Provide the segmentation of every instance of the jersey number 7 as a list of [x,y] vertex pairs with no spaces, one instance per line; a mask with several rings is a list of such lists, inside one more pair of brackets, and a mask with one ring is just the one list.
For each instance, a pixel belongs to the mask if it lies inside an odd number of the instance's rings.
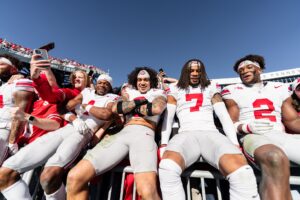
[[203,94],[201,93],[195,93],[193,94],[187,94],[185,95],[186,99],[186,101],[191,101],[192,99],[196,99],[197,101],[196,100],[196,105],[192,107],[190,107],[190,112],[194,112],[199,111],[201,106],[202,106],[203,100]]

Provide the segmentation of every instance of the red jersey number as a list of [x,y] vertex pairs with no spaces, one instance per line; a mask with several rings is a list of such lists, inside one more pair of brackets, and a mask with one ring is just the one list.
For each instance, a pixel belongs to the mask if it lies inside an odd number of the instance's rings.
[[[88,105],[94,105],[95,104],[95,100],[90,100],[88,103]],[[87,111],[82,114],[86,115],[89,115]]]
[[203,94],[201,93],[196,93],[194,94],[186,94],[186,101],[191,101],[192,99],[196,99],[197,101],[196,100],[196,105],[192,107],[190,107],[190,112],[194,112],[199,111],[201,106],[202,106],[203,100]]
[[0,108],[3,108],[4,104],[3,99],[3,95],[0,95]]
[[[262,99],[258,99],[253,102],[253,107],[256,108],[262,108],[259,110],[254,111],[255,120],[256,119],[260,119],[264,118],[268,119],[273,122],[276,122],[276,116],[272,115],[270,115],[275,109],[273,103],[273,102],[266,98]],[[261,107],[263,106],[266,106],[266,108]]]

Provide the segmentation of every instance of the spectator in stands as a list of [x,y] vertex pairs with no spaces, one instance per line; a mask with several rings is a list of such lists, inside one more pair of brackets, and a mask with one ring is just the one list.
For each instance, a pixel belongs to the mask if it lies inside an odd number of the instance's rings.
[[97,82],[96,91],[88,88],[84,89],[81,93],[67,104],[67,109],[72,110],[76,107],[77,115],[69,113],[65,115],[65,119],[73,123],[40,137],[33,142],[23,148],[16,154],[4,162],[3,166],[0,170],[0,190],[6,199],[31,199],[27,186],[20,178],[20,174],[26,171],[34,168],[45,163],[45,167],[40,177],[41,184],[46,194],[47,199],[65,199],[65,190],[62,181],[62,176],[64,172],[64,168],[71,164],[78,155],[83,147],[88,143],[94,133],[107,121],[111,119],[112,115],[111,109],[115,96],[106,93],[111,90],[112,78],[106,75],[99,77]]
[[125,126],[119,133],[104,138],[97,146],[87,153],[87,154],[70,172],[67,179],[67,199],[73,200],[78,199],[83,200],[88,198],[88,184],[91,179],[96,176],[102,174],[115,166],[126,157],[129,152],[130,162],[135,174],[135,180],[138,194],[144,199],[160,199],[157,192],[156,185],[157,157],[156,152],[157,148],[154,139],[154,132],[161,113],[164,111],[166,104],[166,98],[163,90],[155,89],[157,86],[157,74],[153,69],[146,67],[137,67],[128,76],[128,82],[133,88],[129,88],[122,94],[122,100],[114,104],[113,109],[113,113],[126,115],[127,119]]
[[12,83],[6,82],[13,76],[11,75],[17,74],[17,70],[19,66],[19,60],[8,55],[0,56],[0,77],[1,81],[0,94],[0,167],[2,163],[7,156],[9,149],[11,154],[15,153],[18,150],[16,142],[18,136],[24,128],[25,124],[17,120],[11,120],[10,108],[17,106],[23,111],[29,112],[33,97],[34,93],[33,94],[34,88],[31,80],[26,79],[22,79],[16,80]]
[[300,118],[292,105],[292,101],[289,93],[283,83],[275,82],[263,82],[260,76],[265,67],[264,57],[257,55],[248,55],[235,62],[234,69],[239,75],[242,83],[228,86],[223,89],[222,94],[228,109],[230,115],[236,127],[236,131],[244,136],[242,141],[244,149],[251,162],[255,160],[262,172],[262,179],[260,183],[260,194],[262,199],[283,200],[291,199],[289,183],[290,170],[289,165],[289,160],[294,162],[300,164],[300,154],[298,153],[300,144],[300,135],[286,134],[282,120],[287,128],[296,133],[300,133]]
[[[199,160],[200,156],[210,164],[219,170],[226,177],[230,184],[230,200],[253,199],[259,199],[255,176],[252,169],[247,163],[247,161],[238,147],[238,143],[234,127],[223,102],[220,93],[220,87],[215,83],[209,80],[206,73],[204,64],[199,59],[190,59],[183,66],[180,78],[177,84],[170,87],[168,98],[167,112],[165,115],[165,120],[162,132],[162,144],[167,144],[167,148],[159,165],[159,173],[160,183],[163,199],[174,200],[186,199],[180,176],[183,171],[194,163]],[[168,142],[171,131],[171,127],[175,113],[176,112],[180,123],[179,134],[176,135]],[[213,110],[217,114],[223,126],[225,132],[228,138],[220,133],[214,124],[213,115]]]

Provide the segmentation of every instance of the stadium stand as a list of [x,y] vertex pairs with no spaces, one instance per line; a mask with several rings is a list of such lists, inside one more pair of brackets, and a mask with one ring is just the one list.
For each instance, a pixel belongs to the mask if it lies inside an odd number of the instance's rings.
[[[101,74],[106,73],[98,67],[97,67],[93,65],[82,64],[77,61],[65,58],[63,59],[56,58],[49,56],[49,57],[51,61],[51,67],[61,87],[68,87],[70,83],[69,82],[69,76],[71,72],[78,70],[82,70],[93,75],[93,79],[97,77]],[[0,38],[0,54],[9,54],[19,59],[22,63],[23,68],[20,72],[25,76],[29,74],[29,64],[33,51],[32,49],[10,42],[9,42],[4,39]]]
[[[226,189],[228,190],[228,184],[227,186],[222,175],[212,168],[207,166],[206,163],[201,160],[190,168],[189,168],[183,173],[182,178],[184,180],[187,197],[188,200],[193,199],[193,200],[200,199],[228,199],[228,191],[226,195]],[[91,200],[95,199],[118,199],[122,200],[124,195],[124,180],[126,173],[132,173],[132,168],[129,166],[119,166],[103,176],[100,180],[91,184]],[[70,73],[78,69],[83,70],[88,72],[93,71],[93,78],[105,72],[98,67],[91,65],[82,64],[74,60],[50,57],[51,59],[51,67],[61,87],[68,87],[70,83],[69,78]],[[21,72],[25,75],[29,75],[29,64],[32,53],[32,49],[24,47],[20,45],[9,42],[4,39],[0,38],[0,54],[9,54],[16,57],[22,61],[23,68]],[[296,79],[300,77],[300,68],[293,68],[293,69],[264,73],[262,75],[262,79],[268,81],[274,81],[283,82],[289,84]],[[38,183],[39,175],[38,171],[42,171],[40,167],[34,172],[32,171],[25,175],[23,177],[30,186],[31,193],[33,194],[33,199],[39,200],[44,199],[42,190]],[[291,188],[300,192],[300,179],[299,166],[292,165],[292,173],[290,179]],[[232,84],[241,82],[239,77],[235,78],[230,78],[212,79],[223,87]],[[136,199],[136,187],[133,187],[133,199]],[[178,123],[175,123],[173,131],[176,132],[178,128]],[[0,200],[4,199],[0,194]],[[213,183],[209,181],[213,179]]]
[[[272,72],[264,73],[261,76],[262,80],[265,81],[273,81],[277,82],[290,83],[294,81],[296,79],[300,77],[300,68],[295,68],[291,69]],[[222,86],[223,87],[224,87],[228,85],[237,83],[241,83],[241,81],[239,77],[235,77],[237,78],[228,78],[212,79]]]

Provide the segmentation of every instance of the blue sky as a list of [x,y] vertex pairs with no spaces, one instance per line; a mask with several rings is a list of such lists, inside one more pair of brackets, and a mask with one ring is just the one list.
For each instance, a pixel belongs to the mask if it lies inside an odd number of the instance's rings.
[[156,0],[97,0],[83,1],[75,0],[61,1],[55,0],[47,1],[15,0],[15,1],[2,1],[0,15],[0,37],[29,48],[35,48],[52,41],[56,42],[56,48],[50,52],[53,57],[75,59],[82,63],[95,65],[106,71],[108,70],[114,79],[115,86],[119,85],[126,81],[127,75],[134,67],[143,65],[150,66],[155,69],[164,68],[168,75],[177,78],[185,61],[191,58],[200,58],[205,64],[210,78],[218,78],[235,77],[232,67],[235,61],[246,54],[254,53],[263,55],[266,60],[266,72],[300,67],[300,1],[244,0]]

